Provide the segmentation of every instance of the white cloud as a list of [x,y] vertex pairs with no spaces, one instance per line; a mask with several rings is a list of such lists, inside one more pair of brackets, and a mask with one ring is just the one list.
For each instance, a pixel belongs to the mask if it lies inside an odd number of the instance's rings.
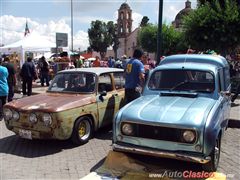
[[[1,26],[0,33],[0,44],[8,45],[22,39],[24,36],[25,27],[26,23],[26,18],[21,17],[17,17],[6,15],[0,17],[0,28]],[[30,32],[34,31],[38,33],[46,38],[52,42],[53,42],[57,41],[55,40],[56,32],[68,33],[69,46],[70,48],[71,42],[71,30],[70,26],[66,23],[65,19],[61,19],[57,21],[50,21],[46,23],[48,24],[42,24],[32,20],[28,18],[27,20],[29,29],[30,29]],[[74,48],[81,48],[81,50],[86,50],[89,45],[88,40],[88,36],[87,32],[82,31],[78,31],[74,36],[73,38],[74,42]]]
[[138,28],[140,24],[143,17],[144,16],[136,12],[133,12],[132,15],[133,22],[132,29],[133,30],[137,28],[137,26]]
[[[169,24],[173,22],[171,21],[174,21],[176,16],[179,12],[180,11],[185,8],[185,4],[184,1],[178,0],[180,1],[168,1],[164,2],[163,7],[163,21],[164,23],[168,23]],[[193,9],[196,8],[196,4],[197,4],[196,0],[192,0],[191,2],[191,6]],[[155,13],[157,17],[158,15],[159,8],[157,5],[155,8]]]
[[82,31],[78,31],[74,37],[74,41],[72,42],[74,42],[73,47],[74,45],[74,49],[79,50],[79,47],[81,51],[84,50],[86,50],[89,46],[88,33],[85,32],[81,30]]

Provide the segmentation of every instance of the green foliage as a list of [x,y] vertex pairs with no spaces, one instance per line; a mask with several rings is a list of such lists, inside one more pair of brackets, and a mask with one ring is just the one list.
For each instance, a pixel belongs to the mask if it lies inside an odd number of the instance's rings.
[[219,53],[224,54],[229,53],[239,45],[240,39],[240,10],[235,1],[233,0],[226,0],[224,4],[220,4],[219,1],[213,1],[204,3],[200,6],[192,13],[184,19],[185,31],[185,35],[188,42],[193,48],[202,51],[209,49],[213,49]]
[[108,47],[112,45],[113,43],[115,31],[115,27],[113,22],[111,21],[110,21],[106,23],[102,21],[97,20],[91,22],[91,27],[92,28],[88,29],[89,43],[91,48],[95,51],[100,52],[101,57],[104,58]]
[[[174,54],[180,52],[181,50],[181,52],[186,50],[187,46],[185,43],[184,38],[182,33],[177,31],[171,26],[169,26],[165,24],[163,24],[162,29],[162,47],[161,54],[166,55]],[[158,26],[156,25],[148,24],[148,25],[142,28],[141,29],[138,35],[138,41],[140,45],[145,51],[150,52],[157,52],[157,38]]]
[[155,25],[150,24],[146,26],[142,28],[141,28],[138,34],[138,41],[140,45],[145,51],[150,52],[156,52],[157,50],[157,26]]

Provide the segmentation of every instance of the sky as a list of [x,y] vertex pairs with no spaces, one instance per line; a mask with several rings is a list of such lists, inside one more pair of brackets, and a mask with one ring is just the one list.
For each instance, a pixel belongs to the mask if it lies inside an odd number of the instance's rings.
[[[71,46],[71,0],[0,0],[0,44],[8,45],[22,39],[24,36],[24,31],[27,20],[30,32],[36,32],[55,43],[56,36],[56,32],[67,33],[69,41],[67,45]],[[139,26],[143,16],[147,16],[150,23],[157,24],[158,20],[159,0],[72,0],[73,10],[72,12],[73,16],[73,45],[75,50],[86,50],[89,45],[88,36],[88,30],[91,26],[91,21],[101,20],[105,22],[110,21],[116,22],[117,18],[118,10],[120,8],[121,4],[127,2],[132,10],[133,30]],[[163,22],[170,24],[174,20],[177,13],[185,7],[186,0],[163,0]],[[192,8],[196,8],[196,0],[191,0],[192,4]]]

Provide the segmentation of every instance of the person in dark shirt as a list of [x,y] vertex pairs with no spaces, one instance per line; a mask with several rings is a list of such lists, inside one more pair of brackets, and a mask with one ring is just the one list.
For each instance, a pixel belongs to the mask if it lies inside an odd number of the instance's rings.
[[[234,102],[236,98],[237,98],[240,93],[240,82],[238,82],[235,94],[232,96],[231,101]],[[235,69],[234,68],[232,64],[230,64],[230,77],[232,78],[236,76],[236,74],[237,74]]]
[[43,55],[39,61],[40,77],[41,82],[41,86],[44,86],[44,82],[46,81],[46,85],[49,86],[49,66],[44,56]]
[[14,88],[16,84],[16,72],[13,64],[9,62],[11,61],[8,59],[10,58],[6,57],[5,56],[4,61],[2,65],[6,67],[8,71],[9,76],[8,77],[7,81],[8,81],[9,92],[8,93],[8,102],[12,101],[13,100],[14,92]]
[[[26,95],[31,96],[32,92],[32,81],[36,79],[36,74],[35,67],[32,61],[32,58],[30,57],[28,57],[26,62],[23,64],[20,74],[21,77],[23,82],[22,85],[22,89],[23,95]],[[26,86],[27,88],[27,93],[26,90]]]

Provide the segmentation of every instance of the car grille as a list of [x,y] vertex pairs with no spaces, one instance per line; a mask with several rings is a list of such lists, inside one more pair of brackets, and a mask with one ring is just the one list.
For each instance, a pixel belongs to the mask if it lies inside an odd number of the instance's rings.
[[[132,123],[127,123],[130,124],[133,126],[134,132],[131,136],[143,138],[160,140],[176,142],[183,143],[194,144],[196,140],[196,137],[194,141],[190,143],[185,141],[184,140],[182,136],[182,135],[185,130],[190,130],[188,129],[181,129],[173,128],[158,126],[148,125]],[[190,129],[191,131],[195,133],[195,138],[196,136],[196,131],[192,129]],[[122,125],[125,123],[122,123],[121,126],[122,128]]]

